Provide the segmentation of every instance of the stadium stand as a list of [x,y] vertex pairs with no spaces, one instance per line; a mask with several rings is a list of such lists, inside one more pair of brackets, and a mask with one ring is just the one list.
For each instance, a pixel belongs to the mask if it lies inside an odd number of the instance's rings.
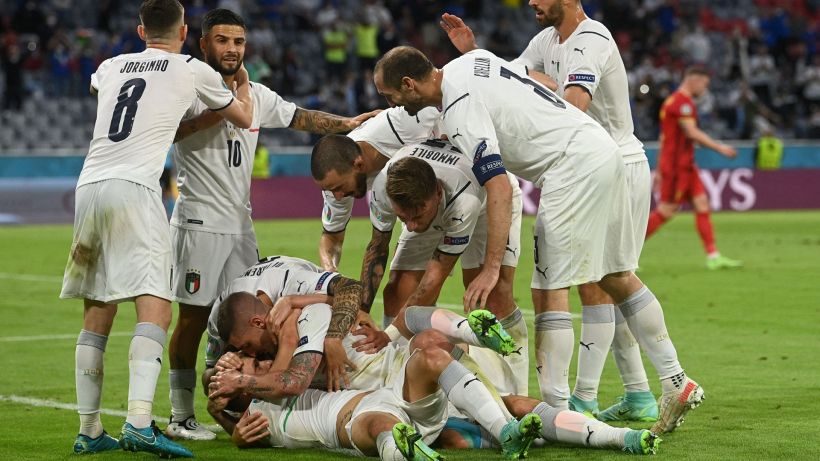
[[[820,0],[726,0],[584,0],[584,6],[590,16],[606,23],[616,37],[629,73],[637,135],[643,140],[657,140],[657,114],[661,103],[679,79],[680,72],[690,63],[706,64],[714,74],[711,93],[699,103],[703,128],[720,138],[753,139],[771,127],[783,138],[820,137]],[[513,58],[539,29],[524,0],[383,1],[379,0],[183,0],[190,30],[186,52],[198,56],[199,21],[206,10],[219,6],[234,9],[249,21],[247,65],[252,76],[303,107],[353,115],[383,102],[373,91],[370,72],[361,70],[356,58],[355,31],[358,22],[378,25],[378,47],[382,52],[399,43],[409,43],[427,52],[440,65],[457,53],[438,27],[438,16],[445,10],[463,17],[476,33],[479,43],[503,57]],[[61,148],[86,149],[91,133],[97,104],[87,93],[90,75],[102,60],[116,54],[142,48],[133,24],[139,1],[89,0],[0,0],[0,53],[3,71],[0,75],[0,151]],[[346,64],[340,68],[324,65],[323,31],[334,26],[349,35]],[[265,133],[262,140],[269,147],[311,144],[310,136],[289,129]]]

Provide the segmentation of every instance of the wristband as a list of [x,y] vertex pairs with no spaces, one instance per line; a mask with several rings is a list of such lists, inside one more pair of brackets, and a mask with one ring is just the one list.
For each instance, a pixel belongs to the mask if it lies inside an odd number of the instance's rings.
[[392,342],[396,342],[399,338],[403,336],[399,330],[392,324],[385,328],[384,333],[386,333]]

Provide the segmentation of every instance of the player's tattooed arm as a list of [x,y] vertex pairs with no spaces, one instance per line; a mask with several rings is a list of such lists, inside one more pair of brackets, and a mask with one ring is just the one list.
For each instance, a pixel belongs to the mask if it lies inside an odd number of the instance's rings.
[[177,130],[174,140],[175,143],[180,141],[200,131],[214,126],[224,119],[217,112],[211,111],[206,111],[201,114],[193,118],[181,122]]
[[341,276],[337,276],[330,284],[328,288],[333,294],[333,303],[332,314],[326,337],[329,338],[340,339],[344,337],[353,325],[356,319],[361,302],[362,294],[362,285],[358,281]]
[[423,276],[417,288],[410,296],[404,306],[434,306],[442,287],[448,276],[454,267],[459,255],[449,254],[436,249],[427,265]]
[[320,261],[323,269],[327,271],[337,271],[338,265],[340,261],[342,253],[345,231],[337,232],[330,232],[323,230],[319,245]]
[[368,245],[363,260],[362,269],[360,278],[363,286],[363,290],[361,298],[361,309],[369,313],[384,274],[389,252],[389,246],[393,231],[383,232],[373,227],[371,240]]
[[289,127],[296,130],[305,131],[316,134],[330,134],[349,131],[354,128],[350,118],[327,113],[320,111],[308,110],[297,107]]
[[262,400],[271,401],[281,397],[301,395],[308,387],[318,369],[323,356],[320,352],[309,352],[300,353],[293,357],[287,369],[283,371],[273,371],[261,376],[240,375],[238,386],[240,391]]
[[293,129],[319,134],[330,134],[350,131],[357,127],[370,118],[378,114],[382,110],[376,110],[361,114],[355,117],[344,117],[320,111],[307,110],[299,107],[297,107],[289,127]]

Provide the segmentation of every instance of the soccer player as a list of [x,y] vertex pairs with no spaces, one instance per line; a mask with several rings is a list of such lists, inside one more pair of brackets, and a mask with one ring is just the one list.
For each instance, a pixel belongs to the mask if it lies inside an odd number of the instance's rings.
[[[211,379],[209,398],[229,397],[242,393],[271,402],[282,397],[301,395],[307,389],[323,358],[322,340],[329,324],[330,312],[328,305],[319,303],[305,306],[300,313],[291,315],[274,337],[264,335],[274,332],[263,328],[270,309],[256,297],[248,293],[235,293],[226,298],[220,308],[218,327],[222,340],[242,351],[255,354],[262,350],[271,351],[272,341],[277,341],[277,361],[281,355],[292,357],[286,369],[280,371],[276,366],[270,373],[256,377],[248,376],[237,369],[221,369]],[[405,380],[407,376],[422,377],[428,394],[443,390],[449,401],[475,418],[501,444],[503,453],[510,459],[524,457],[530,445],[541,429],[541,420],[537,415],[529,414],[519,420],[508,419],[494,400],[486,386],[472,373],[446,351],[434,344],[426,335],[440,335],[433,330],[425,334],[416,335],[408,346],[411,352],[403,362],[392,384],[392,389],[397,400],[427,406],[435,403],[422,400],[409,389]],[[445,422],[443,418],[436,421],[439,431]],[[288,335],[294,328],[297,333]]]
[[[253,122],[247,130],[226,122],[200,102],[195,102],[189,109],[177,133],[175,159],[179,174],[179,195],[171,221],[171,238],[173,246],[172,288],[174,298],[179,304],[179,317],[169,344],[171,417],[165,432],[169,437],[197,440],[212,440],[216,435],[197,423],[194,413],[194,390],[197,378],[195,367],[198,347],[214,300],[230,282],[258,260],[259,255],[251,218],[250,195],[251,174],[260,128],[290,128],[321,134],[352,130],[367,115],[353,119],[300,108],[263,85],[253,82],[249,87],[254,104]],[[221,74],[227,87],[233,87],[238,72],[242,72],[246,41],[245,23],[241,17],[227,9],[213,9],[203,17],[200,46],[207,63]]]
[[[635,136],[630,106],[627,74],[616,43],[609,30],[602,23],[586,17],[580,1],[534,0],[529,3],[535,12],[535,19],[545,29],[535,36],[514,63],[523,64],[530,71],[543,72],[550,77],[553,90],[565,100],[588,114],[606,130],[618,144],[624,163],[629,194],[627,198],[633,226],[632,236],[638,258],[642,249],[650,207],[651,177],[649,166],[642,144]],[[617,404],[600,413],[599,418],[606,421],[619,420],[656,421],[658,412],[657,403],[650,389],[637,344],[622,314],[614,309],[613,300],[594,283],[578,286],[583,308],[580,344],[578,348],[578,370],[575,388],[569,400],[569,408],[598,415],[597,393],[601,374],[610,345],[624,384],[625,394]],[[456,15],[444,14],[441,24],[455,46],[463,53],[477,48],[472,31]],[[562,341],[572,341],[571,332],[558,331]],[[566,354],[555,358],[566,363],[562,367],[568,368],[571,355]],[[548,330],[535,333],[545,337],[555,334]],[[561,391],[568,392],[568,386]]]
[[117,440],[104,433],[99,416],[103,374],[103,355],[118,303],[132,300],[136,303],[137,322],[129,351],[129,390],[127,415],[119,443],[124,449],[151,452],[164,456],[192,456],[191,452],[165,438],[152,421],[151,413],[156,383],[161,369],[166,333],[171,318],[170,291],[171,244],[165,212],[160,197],[159,181],[166,156],[179,123],[186,110],[196,98],[238,127],[246,128],[251,125],[252,106],[246,74],[237,80],[236,97],[226,88],[219,74],[202,62],[179,53],[187,33],[183,8],[177,0],[145,0],[140,7],[140,24],[136,30],[148,47],[143,52],[117,56],[103,62],[92,77],[91,91],[98,94],[97,120],[89,151],[77,184],[73,243],[66,267],[61,298],[84,298],[84,318],[76,349],[76,382],[80,428],[74,447],[75,453],[93,453],[117,448]]
[[686,72],[680,87],[665,100],[660,112],[661,133],[658,166],[656,173],[660,189],[660,201],[650,216],[646,235],[648,239],[665,222],[672,218],[683,202],[690,202],[695,213],[696,227],[707,255],[706,267],[711,270],[741,267],[742,262],[722,256],[716,246],[713,227],[710,218],[709,201],[694,160],[694,144],[698,143],[728,158],[735,158],[738,152],[732,147],[715,140],[697,126],[697,111],[693,100],[707,91],[710,81],[710,74],[702,67],[690,67]]
[[[272,401],[253,400],[238,419],[223,408],[231,403],[227,397],[209,400],[214,410],[220,409],[217,419],[238,447],[262,447],[350,449],[363,456],[379,456],[382,460],[397,461],[420,459],[433,460],[442,458],[426,444],[434,441],[440,432],[447,415],[446,397],[435,381],[428,383],[429,378],[423,373],[407,373],[406,378],[409,394],[415,398],[411,402],[397,396],[392,387],[375,390],[345,390],[331,393],[316,389],[307,389],[300,396]],[[250,376],[260,377],[271,372],[272,362],[244,357],[240,371]],[[418,354],[408,365],[418,371],[422,354]]]
[[[571,354],[573,345],[560,337],[572,334],[568,293],[569,287],[595,281],[618,304],[633,332],[660,375],[663,392],[659,405],[659,419],[653,428],[655,434],[670,431],[679,425],[687,411],[701,402],[704,390],[684,373],[666,329],[661,306],[653,294],[634,274],[637,260],[626,196],[628,192],[618,145],[599,124],[540,84],[525,77],[526,68],[507,62],[484,50],[474,50],[454,60],[441,69],[436,69],[423,53],[411,47],[397,47],[385,54],[376,66],[374,81],[379,92],[393,105],[402,105],[411,115],[426,106],[443,106],[443,130],[455,146],[475,159],[474,172],[481,183],[506,174],[505,165],[514,173],[542,188],[535,226],[535,269],[531,285],[536,314],[542,314],[540,331],[563,330],[559,335],[543,336],[536,352],[540,371],[547,373],[548,379],[539,381],[547,391],[547,403],[558,408],[567,408],[566,367],[554,364],[565,362],[549,358],[553,354]],[[488,216],[499,202],[490,198],[498,191],[488,190]],[[500,219],[509,222],[510,210],[507,204]]]

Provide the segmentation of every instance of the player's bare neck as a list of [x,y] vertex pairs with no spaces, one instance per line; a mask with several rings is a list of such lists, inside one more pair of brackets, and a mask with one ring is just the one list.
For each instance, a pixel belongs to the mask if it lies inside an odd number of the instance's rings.
[[443,70],[436,68],[433,71],[433,77],[432,94],[431,94],[428,102],[432,105],[439,106],[441,105],[443,97],[442,89],[441,88],[443,80]]
[[574,10],[574,14],[567,14],[565,17],[563,22],[556,28],[559,34],[560,39],[560,43],[564,43],[576,30],[581,23],[588,18],[579,4],[576,10]]
[[161,50],[170,53],[179,53],[180,51],[179,46],[172,45],[171,43],[165,41],[153,39],[146,40],[146,47],[149,48]]

